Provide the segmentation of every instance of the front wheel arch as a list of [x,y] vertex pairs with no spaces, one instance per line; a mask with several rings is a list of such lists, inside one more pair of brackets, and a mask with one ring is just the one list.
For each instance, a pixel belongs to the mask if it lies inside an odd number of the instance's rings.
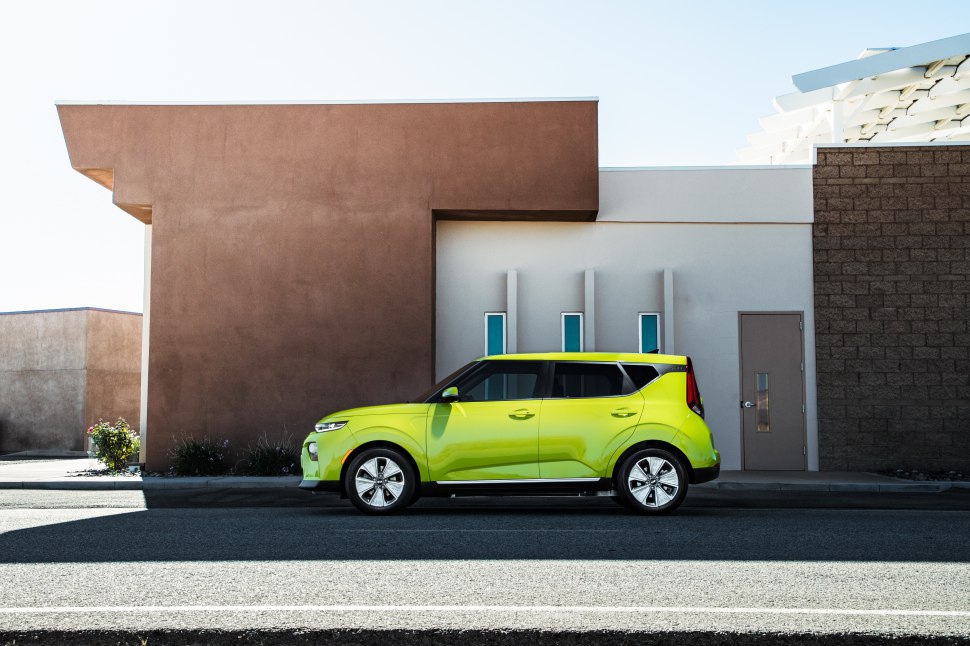
[[347,497],[347,492],[344,485],[346,472],[349,465],[357,455],[363,451],[374,448],[385,448],[392,449],[399,452],[409,461],[418,481],[416,491],[420,491],[421,486],[420,471],[414,458],[405,448],[398,444],[392,442],[380,440],[368,442],[356,447],[344,458],[341,466],[340,479],[340,495],[343,499]]

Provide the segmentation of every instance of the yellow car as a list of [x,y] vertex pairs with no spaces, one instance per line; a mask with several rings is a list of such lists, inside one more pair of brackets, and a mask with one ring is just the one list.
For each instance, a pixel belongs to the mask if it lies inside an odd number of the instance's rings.
[[483,495],[605,495],[644,515],[670,512],[683,502],[689,484],[711,481],[719,475],[720,457],[704,417],[703,405],[690,359],[684,356],[610,353],[544,353],[488,356],[468,364],[410,402],[350,409],[323,417],[302,445],[303,490],[339,492],[366,514],[386,514],[401,511],[420,496]]

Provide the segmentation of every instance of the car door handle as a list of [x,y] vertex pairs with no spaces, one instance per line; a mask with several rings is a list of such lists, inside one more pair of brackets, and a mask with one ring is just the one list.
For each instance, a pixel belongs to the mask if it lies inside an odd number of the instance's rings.
[[535,413],[530,410],[526,409],[517,409],[509,414],[509,417],[515,419],[528,419],[534,417]]
[[610,412],[612,416],[621,418],[633,416],[639,412],[638,410],[622,407],[624,408],[617,408]]

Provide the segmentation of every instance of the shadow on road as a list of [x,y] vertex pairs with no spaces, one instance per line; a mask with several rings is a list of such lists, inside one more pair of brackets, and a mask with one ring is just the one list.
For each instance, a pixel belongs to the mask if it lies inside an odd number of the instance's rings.
[[[560,499],[554,498],[425,500],[398,517],[365,517],[334,496],[320,496],[310,506],[210,507],[163,505],[159,499],[146,510],[101,512],[87,509],[84,519],[49,523],[0,534],[0,563],[135,562],[139,561],[406,560],[624,560],[845,561],[970,562],[966,543],[967,513],[942,510],[789,508],[785,509],[733,508],[704,503],[701,496],[668,517],[639,517],[604,499]],[[236,492],[240,502],[246,500],[244,492]]]

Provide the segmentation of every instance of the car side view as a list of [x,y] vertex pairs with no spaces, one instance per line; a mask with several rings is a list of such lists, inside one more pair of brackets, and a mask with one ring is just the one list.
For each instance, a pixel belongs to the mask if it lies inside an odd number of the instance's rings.
[[690,358],[684,356],[610,353],[545,353],[489,356],[466,365],[410,402],[345,410],[324,417],[302,443],[303,490],[338,492],[367,514],[388,514],[401,511],[421,496],[481,495],[575,495],[610,496],[618,503],[642,514],[662,514],[676,509],[684,499],[689,485],[717,478],[721,460],[703,416],[704,410]]

